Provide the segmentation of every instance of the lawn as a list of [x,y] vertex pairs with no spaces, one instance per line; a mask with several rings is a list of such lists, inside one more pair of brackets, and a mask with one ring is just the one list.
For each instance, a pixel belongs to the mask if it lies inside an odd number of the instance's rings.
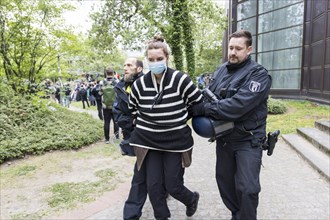
[[314,127],[314,122],[317,120],[330,120],[330,106],[322,105],[307,101],[303,101],[283,100],[284,103],[287,107],[287,111],[285,114],[281,114],[275,115],[269,114],[267,120],[267,131],[274,131],[278,129],[281,131],[281,134],[296,133],[296,129],[302,127]]

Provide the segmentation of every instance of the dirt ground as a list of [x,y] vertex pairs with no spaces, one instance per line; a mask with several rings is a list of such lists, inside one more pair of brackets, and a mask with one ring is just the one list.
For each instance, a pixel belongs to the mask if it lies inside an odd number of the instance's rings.
[[118,184],[130,180],[132,174],[135,158],[121,156],[117,145],[107,145],[102,142],[97,143],[76,151],[61,151],[48,153],[40,156],[31,156],[26,158],[5,163],[0,166],[1,205],[0,210],[0,219],[39,219],[56,214],[60,214],[74,208],[80,207],[83,203],[79,202],[75,202],[73,207],[68,208],[65,204],[58,207],[50,207],[49,200],[53,195],[48,189],[55,184],[62,183],[91,183],[100,181],[100,177],[95,174],[99,171],[111,170],[115,173],[106,184],[110,184],[108,189],[101,189],[101,192],[91,196],[95,199],[100,196],[110,188],[115,189]]

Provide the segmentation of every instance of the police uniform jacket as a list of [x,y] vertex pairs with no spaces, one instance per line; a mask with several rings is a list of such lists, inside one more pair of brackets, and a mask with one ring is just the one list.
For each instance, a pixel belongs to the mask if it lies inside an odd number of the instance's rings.
[[234,128],[232,132],[222,137],[222,140],[228,142],[237,142],[250,140],[254,142],[266,136],[267,101],[271,84],[271,78],[266,69],[254,61],[249,57],[243,62],[239,64],[235,64],[225,63],[218,68],[210,80],[209,89],[217,96],[218,100],[205,104],[205,115],[213,117],[215,119],[234,122]]

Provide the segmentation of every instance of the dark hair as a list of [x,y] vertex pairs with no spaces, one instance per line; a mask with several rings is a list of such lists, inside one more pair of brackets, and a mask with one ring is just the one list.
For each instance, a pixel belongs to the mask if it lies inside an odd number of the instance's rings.
[[247,47],[252,46],[252,36],[250,32],[246,30],[242,30],[232,33],[229,37],[229,41],[232,38],[238,38],[245,37],[246,39],[246,45],[249,46]]
[[115,71],[111,68],[109,67],[105,69],[105,75],[108,76],[114,75]]
[[143,70],[143,62],[141,60],[137,59],[136,60],[136,65],[137,67],[141,67]]
[[148,50],[155,49],[163,49],[164,54],[165,52],[166,57],[169,57],[170,53],[168,45],[165,41],[164,38],[158,35],[156,36],[154,36],[154,38],[148,42],[148,44],[146,50],[146,55],[147,55]]

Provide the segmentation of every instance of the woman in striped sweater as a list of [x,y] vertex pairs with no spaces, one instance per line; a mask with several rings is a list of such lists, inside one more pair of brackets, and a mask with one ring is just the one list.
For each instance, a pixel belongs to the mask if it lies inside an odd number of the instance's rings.
[[165,190],[173,197],[183,203],[186,207],[186,216],[191,216],[196,212],[199,196],[198,192],[193,192],[186,188],[183,183],[184,167],[190,166],[193,141],[191,133],[191,128],[187,125],[188,115],[187,107],[201,101],[202,97],[201,93],[187,74],[167,67],[169,56],[169,51],[168,46],[161,37],[156,37],[149,42],[146,50],[146,54],[149,66],[149,72],[134,82],[131,91],[129,99],[129,106],[135,119],[135,127],[130,139],[130,145],[134,147],[136,152],[138,169],[145,171],[149,197],[154,211],[154,215],[156,219],[166,219],[170,217],[170,212],[166,203]]

